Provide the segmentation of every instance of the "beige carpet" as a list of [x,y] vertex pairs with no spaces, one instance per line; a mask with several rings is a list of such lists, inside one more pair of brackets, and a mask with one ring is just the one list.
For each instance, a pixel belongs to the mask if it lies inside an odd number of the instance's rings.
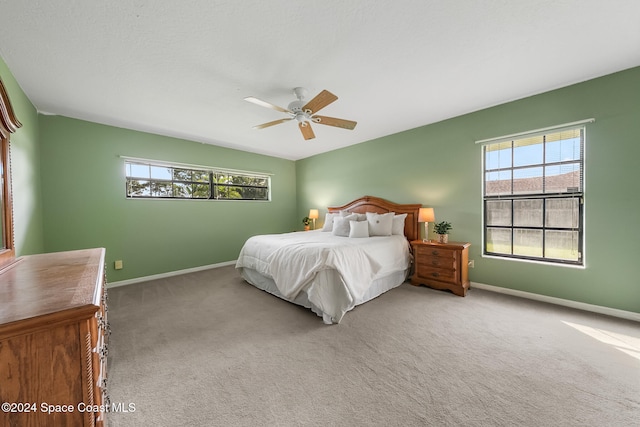
[[135,412],[108,414],[110,427],[141,426],[543,426],[640,426],[640,324],[475,289],[464,299],[445,292],[405,284],[346,314],[340,325],[326,326],[314,313],[278,299],[243,282],[232,266],[110,289],[109,317],[112,328],[109,358],[109,391],[112,401],[135,405]]

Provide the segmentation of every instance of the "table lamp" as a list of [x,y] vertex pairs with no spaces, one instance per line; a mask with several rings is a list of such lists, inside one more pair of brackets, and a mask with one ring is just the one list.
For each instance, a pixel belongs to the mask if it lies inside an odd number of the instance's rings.
[[313,228],[315,231],[316,225],[316,220],[319,216],[319,214],[318,209],[310,209],[309,216],[309,218],[313,220]]
[[420,208],[419,213],[418,222],[424,223],[423,240],[425,242],[429,241],[428,236],[428,222],[435,222],[434,208]]

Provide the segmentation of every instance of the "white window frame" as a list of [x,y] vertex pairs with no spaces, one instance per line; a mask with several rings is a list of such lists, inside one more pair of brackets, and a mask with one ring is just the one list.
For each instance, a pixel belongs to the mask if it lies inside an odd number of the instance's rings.
[[[594,122],[594,118],[581,121],[478,141],[475,143],[482,145],[481,155],[482,159],[482,256],[486,257],[579,267],[585,267],[584,244],[585,240],[584,215],[584,176],[586,133],[586,124]],[[511,143],[513,148],[513,142],[529,138],[539,137],[547,135],[569,130],[577,130],[581,130],[581,149],[579,162],[571,162],[580,164],[580,188],[556,192],[535,192],[518,194],[511,186],[510,193],[486,195],[487,177],[487,171],[495,173],[496,169],[487,169],[486,160],[486,151],[488,146]],[[542,212],[542,225],[530,228],[541,231],[542,242],[540,248],[542,255],[526,255],[515,253],[516,232],[528,229],[514,224],[515,203],[526,201],[540,201]],[[490,229],[495,230],[501,228],[491,224],[487,224],[487,207],[489,202],[495,201],[510,202],[511,224],[501,227],[502,230],[511,230],[510,247],[510,254],[503,251],[492,252],[488,250],[487,235]],[[547,225],[546,207],[549,200],[558,199],[575,199],[578,203],[578,228],[554,227]],[[577,231],[578,238],[577,247],[577,259],[555,258],[544,253],[547,233],[552,231]],[[526,166],[533,168],[537,167],[544,168],[549,166],[546,158]],[[512,163],[500,170],[508,172],[514,182],[513,172],[520,169]]]

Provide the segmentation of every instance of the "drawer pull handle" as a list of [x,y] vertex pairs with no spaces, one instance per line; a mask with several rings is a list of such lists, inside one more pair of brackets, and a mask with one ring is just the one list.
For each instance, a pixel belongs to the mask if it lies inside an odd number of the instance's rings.
[[104,327],[105,323],[102,315],[100,314],[98,314],[97,317],[97,324],[99,329],[104,329]]
[[432,253],[432,255],[436,255],[435,256],[439,255],[439,251],[437,250],[433,250]]
[[439,261],[435,260],[433,260],[432,263],[432,265],[437,266],[439,266],[440,265]]
[[106,344],[105,343],[98,351],[99,357],[101,362],[105,361],[107,359],[108,355],[108,349]]
[[437,272],[433,272],[432,275],[434,277],[439,277],[439,273]]
[[111,406],[111,402],[109,394],[106,388],[105,388],[103,389],[102,390],[103,398],[103,402],[105,405],[105,406],[109,407]]

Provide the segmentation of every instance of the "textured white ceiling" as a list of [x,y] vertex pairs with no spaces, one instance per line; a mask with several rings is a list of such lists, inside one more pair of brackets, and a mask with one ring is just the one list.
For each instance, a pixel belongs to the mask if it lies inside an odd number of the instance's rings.
[[[255,0],[0,0],[0,54],[23,89],[39,111],[286,158],[297,159],[358,143],[632,67],[640,65],[640,1],[636,0],[334,0],[312,1]],[[285,117],[282,113],[248,103],[242,99],[251,95],[284,107],[295,98],[292,89],[298,85],[308,89],[310,98],[325,88],[340,97],[320,114],[358,121],[354,131],[314,124],[316,139],[304,141],[294,121],[255,131],[251,126]]]

